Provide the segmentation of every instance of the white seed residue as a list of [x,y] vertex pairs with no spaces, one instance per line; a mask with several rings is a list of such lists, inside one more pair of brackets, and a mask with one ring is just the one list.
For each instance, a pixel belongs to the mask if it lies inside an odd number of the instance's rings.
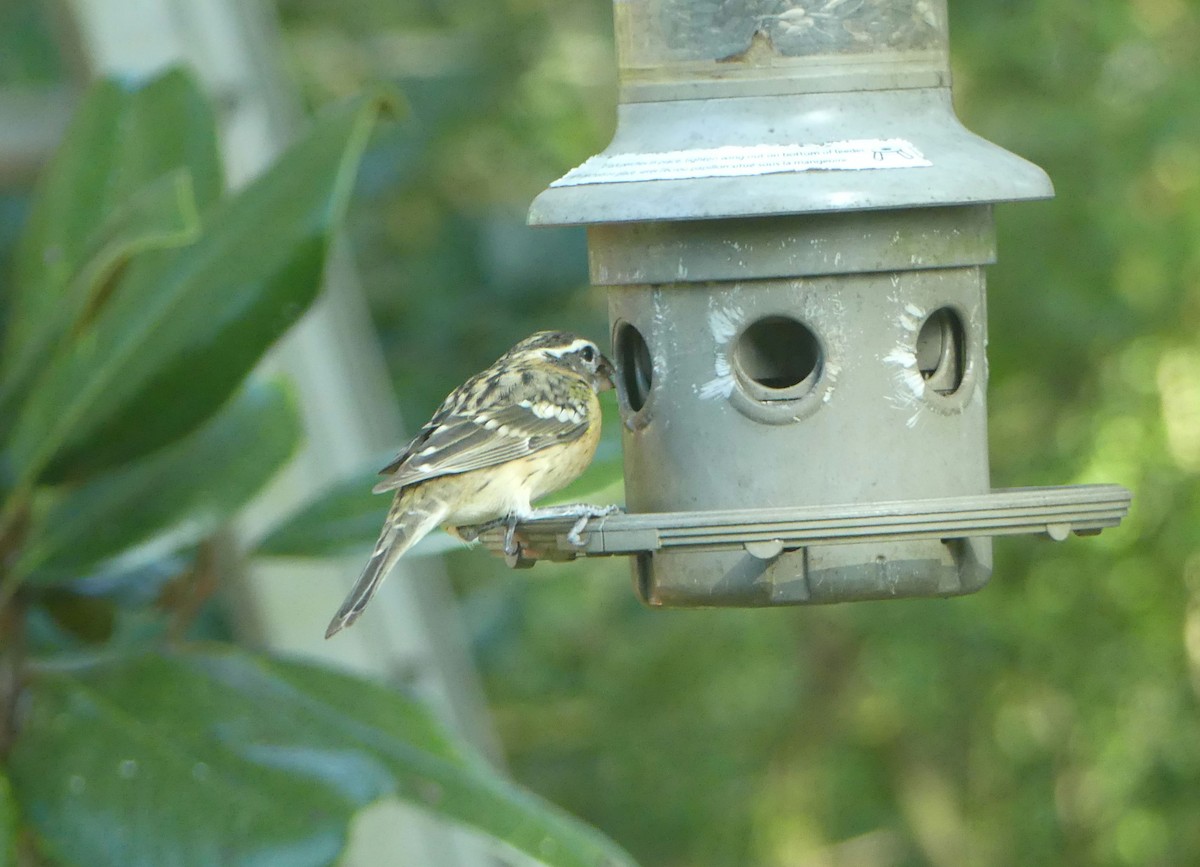
[[847,319],[844,301],[837,292],[828,294],[809,291],[801,280],[793,283],[794,297],[802,311],[803,319],[820,337],[823,347],[823,356],[820,381],[822,403],[828,404],[832,400],[843,367],[834,359],[848,357],[848,347],[854,346],[854,340],[846,333],[845,326]]
[[[662,289],[654,289],[652,294],[653,310],[653,327],[652,334],[671,337],[672,344],[670,351],[676,351],[675,341],[677,337],[677,329],[668,328],[667,314],[663,302]],[[657,351],[652,354],[652,368],[653,378],[659,382],[664,381],[667,373],[665,357],[666,351]]]
[[138,775],[138,762],[132,759],[125,759],[120,762],[118,768],[119,776],[123,779],[132,779]]
[[924,311],[920,308],[910,303],[904,305],[905,312],[900,314],[899,321],[902,328],[907,331],[913,333],[917,333],[925,317]]
[[710,400],[720,398],[728,398],[732,393],[734,386],[734,381],[729,363],[725,355],[720,352],[715,362],[715,368],[716,376],[698,387],[697,394],[701,399]]
[[715,341],[719,344],[727,344],[736,333],[741,322],[745,318],[742,308],[734,307],[727,308],[711,307],[709,317],[709,327]]
[[824,393],[821,399],[823,403],[828,404],[831,400],[835,389],[834,388],[841,373],[841,366],[832,362],[825,362],[823,372],[825,383]]
[[894,348],[883,359],[883,363],[896,368],[894,376],[898,386],[897,392],[888,399],[898,409],[914,409],[913,413],[906,421],[906,427],[913,428],[919,422],[921,408],[920,403],[925,394],[926,382],[918,368],[915,352],[907,346],[902,345]]
[[696,390],[697,395],[702,399],[710,400],[720,398],[728,398],[732,393],[734,386],[734,379],[727,352],[728,347],[744,318],[744,311],[739,307],[721,307],[711,300],[708,323],[716,348],[714,359],[714,378],[700,385]]

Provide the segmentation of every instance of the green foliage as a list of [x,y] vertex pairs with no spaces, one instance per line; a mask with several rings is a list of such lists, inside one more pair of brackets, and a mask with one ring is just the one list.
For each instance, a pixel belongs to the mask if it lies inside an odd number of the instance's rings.
[[[105,302],[105,294],[118,273],[136,254],[158,248],[165,249],[192,243],[200,232],[190,173],[180,167],[145,185],[105,218],[103,225],[86,240],[92,248],[81,251],[70,277],[36,272],[17,282],[22,287],[50,287],[50,291],[37,292],[30,289],[14,293],[15,317],[10,337],[5,340],[4,385],[0,406],[11,411],[17,396],[28,390],[31,380],[48,362],[56,339],[69,332],[86,327],[91,316]],[[37,262],[44,262],[64,247],[52,242],[36,255]],[[22,335],[22,326],[31,333]]]
[[176,70],[144,83],[101,81],[86,95],[64,144],[42,179],[18,253],[0,368],[0,754],[0,862],[90,865],[334,864],[341,857],[353,816],[377,799],[395,797],[474,828],[544,863],[566,867],[632,863],[598,833],[514,785],[456,746],[414,700],[387,689],[310,667],[184,641],[214,587],[211,534],[260,490],[290,458],[302,436],[299,414],[284,383],[243,382],[262,355],[311,304],[370,135],[389,102],[377,94],[350,99],[328,111],[276,164],[234,197],[222,195],[212,110],[190,75]]
[[16,851],[18,820],[17,805],[14,799],[12,789],[7,776],[0,774],[0,867],[9,867],[16,863]]
[[[44,582],[61,581],[98,572],[107,560],[170,531],[171,544],[180,548],[205,538],[270,480],[297,448],[300,435],[299,412],[285,389],[279,384],[251,383],[211,421],[195,432],[142,459],[93,478],[47,506],[42,518],[33,526],[12,572],[16,578]],[[121,521],[109,521],[112,515],[121,515]]]
[[228,648],[199,647],[185,652],[145,653],[113,659],[100,656],[36,669],[31,673],[25,731],[8,760],[16,795],[44,851],[62,863],[120,867],[276,863],[300,866],[333,864],[346,844],[347,829],[356,812],[382,797],[398,797],[477,827],[523,852],[557,851],[553,863],[573,867],[628,864],[626,857],[603,837],[502,779],[480,760],[463,754],[419,703],[392,690],[300,663],[268,660]]
[[[205,230],[194,244],[141,255],[124,276],[120,288],[89,324],[85,338],[64,344],[38,376],[18,416],[7,448],[25,483],[42,478],[58,481],[136,458],[188,432],[220,407],[268,346],[286,330],[314,298],[319,287],[328,233],[344,202],[375,114],[360,101],[331,114],[317,131],[292,149],[289,160],[268,171],[241,195],[216,204],[204,214]],[[131,149],[138,153],[151,147],[141,141]],[[188,400],[170,400],[186,391]],[[202,364],[205,376],[194,375]]]
[[612,0],[562,3],[549,0],[458,0],[454,3],[284,0],[279,5],[300,83],[313,104],[325,104],[381,76],[395,81],[404,93],[414,121],[381,136],[368,155],[363,174],[371,178],[371,190],[349,216],[359,266],[406,418],[424,420],[449,389],[492,362],[522,336],[550,324],[600,338],[607,332],[604,291],[587,289],[585,234],[583,228],[533,229],[523,225],[527,204],[549,181],[597,150],[610,130],[617,85],[610,36]]
[[[123,208],[136,213],[146,208],[131,201],[136,196],[145,196],[144,187],[166,183],[184,173],[186,189],[178,192],[177,208],[185,214],[170,213],[170,200],[158,202],[163,213],[147,215],[142,227],[161,230],[207,207],[219,197],[222,181],[211,109],[187,75],[172,72],[140,88],[108,80],[97,85],[76,113],[61,147],[40,179],[39,190],[19,246],[14,287],[10,295],[12,322],[5,336],[4,357],[7,363],[32,340],[31,334],[59,325],[50,314],[64,300],[78,312],[87,300],[73,296],[92,287],[80,286],[64,299],[64,288],[85,271],[84,265],[115,232],[108,225]],[[116,222],[137,222],[124,217]]]

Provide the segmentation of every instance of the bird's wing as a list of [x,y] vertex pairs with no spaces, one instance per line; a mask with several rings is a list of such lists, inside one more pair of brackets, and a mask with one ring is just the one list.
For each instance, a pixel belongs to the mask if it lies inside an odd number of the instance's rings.
[[431,478],[493,466],[526,456],[549,446],[577,439],[588,429],[586,407],[570,408],[566,405],[526,399],[517,400],[468,412],[439,412],[398,458],[384,470],[388,478],[374,487],[375,492],[393,490]]

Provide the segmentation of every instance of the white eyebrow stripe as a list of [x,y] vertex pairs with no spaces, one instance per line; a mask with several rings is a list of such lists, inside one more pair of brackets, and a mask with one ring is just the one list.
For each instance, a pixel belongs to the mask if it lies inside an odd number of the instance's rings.
[[568,345],[569,346],[553,349],[547,349],[543,350],[546,355],[560,358],[566,355],[579,351],[585,347],[594,345],[592,341],[582,338],[578,338]]

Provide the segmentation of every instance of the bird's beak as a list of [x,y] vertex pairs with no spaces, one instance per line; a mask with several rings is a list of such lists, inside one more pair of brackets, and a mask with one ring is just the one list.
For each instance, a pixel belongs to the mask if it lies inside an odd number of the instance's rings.
[[594,379],[595,388],[597,392],[601,392],[615,388],[615,381],[616,371],[614,366],[606,356],[601,355]]

